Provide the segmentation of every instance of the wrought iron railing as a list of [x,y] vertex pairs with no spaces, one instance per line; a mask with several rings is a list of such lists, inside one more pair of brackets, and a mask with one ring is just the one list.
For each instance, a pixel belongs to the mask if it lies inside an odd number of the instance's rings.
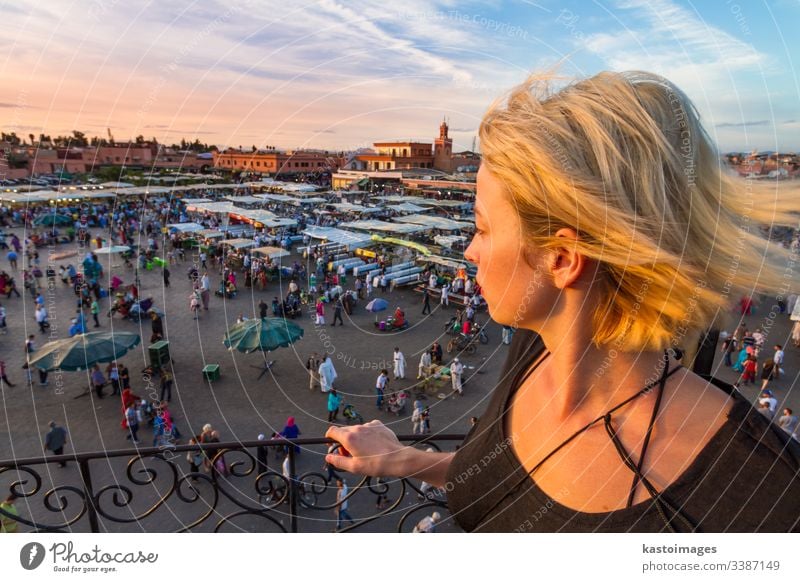
[[[13,494],[14,512],[0,508],[1,518],[17,522],[17,531],[94,532],[159,532],[218,531],[317,532],[337,529],[337,477],[343,477],[349,488],[346,498],[353,521],[337,531],[410,532],[419,520],[437,510],[442,517],[436,531],[458,531],[457,526],[448,517],[445,492],[411,479],[385,479],[356,476],[325,467],[324,456],[332,442],[328,439],[297,439],[204,444],[134,449],[0,461],[0,502]],[[449,450],[463,440],[463,435],[400,436],[401,441],[416,447]],[[202,465],[193,472],[187,454]]]

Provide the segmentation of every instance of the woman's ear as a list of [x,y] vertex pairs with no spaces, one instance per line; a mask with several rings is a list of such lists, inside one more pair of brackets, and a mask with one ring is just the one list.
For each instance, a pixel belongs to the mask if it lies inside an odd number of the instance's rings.
[[573,286],[583,273],[587,262],[584,256],[578,252],[578,233],[572,228],[561,228],[554,234],[561,244],[551,250],[546,260],[546,264],[554,284],[557,288],[562,289]]

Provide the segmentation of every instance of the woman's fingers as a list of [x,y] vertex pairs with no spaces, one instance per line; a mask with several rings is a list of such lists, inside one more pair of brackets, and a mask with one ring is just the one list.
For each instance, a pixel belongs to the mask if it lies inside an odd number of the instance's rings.
[[344,471],[355,473],[359,472],[357,468],[359,461],[351,457],[335,454],[328,454],[325,458],[326,463]]

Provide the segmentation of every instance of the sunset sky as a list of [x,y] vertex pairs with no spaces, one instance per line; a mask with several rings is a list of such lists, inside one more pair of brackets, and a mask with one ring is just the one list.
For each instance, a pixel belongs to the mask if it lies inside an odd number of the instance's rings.
[[631,0],[604,2],[455,2],[438,0],[277,2],[255,0],[184,2],[180,1],[58,0],[0,1],[4,32],[1,42],[0,128],[5,132],[63,134],[77,128],[91,135],[105,135],[107,126],[119,141],[141,134],[169,143],[184,137],[225,146],[349,149],[369,146],[373,141],[395,139],[433,140],[442,117],[448,117],[457,149],[470,149],[482,113],[492,100],[531,71],[549,67],[563,59],[562,74],[585,76],[604,70],[642,69],[657,72],[676,82],[694,99],[707,128],[722,150],[800,150],[800,83],[798,79],[800,2],[785,0],[770,2]]

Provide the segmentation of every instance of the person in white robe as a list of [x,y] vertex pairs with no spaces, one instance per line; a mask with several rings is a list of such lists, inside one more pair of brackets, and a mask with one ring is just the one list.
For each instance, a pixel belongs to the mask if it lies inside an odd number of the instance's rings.
[[393,371],[394,379],[405,379],[405,358],[399,347],[395,347],[393,357],[394,367]]
[[429,375],[432,362],[432,358],[430,353],[428,350],[424,350],[419,361],[418,374],[417,378],[420,379],[427,377]]
[[337,378],[337,374],[329,356],[326,356],[319,368],[318,372],[322,392],[326,393],[333,389],[335,379]]

